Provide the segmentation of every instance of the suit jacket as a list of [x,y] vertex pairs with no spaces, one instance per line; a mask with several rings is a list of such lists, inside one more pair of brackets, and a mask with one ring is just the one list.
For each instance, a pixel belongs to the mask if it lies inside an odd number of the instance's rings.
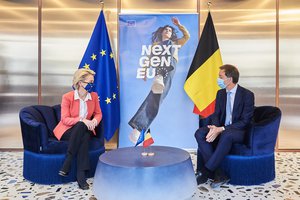
[[232,124],[228,125],[229,126],[224,126],[225,122],[226,114],[226,106],[227,96],[226,89],[222,89],[217,92],[215,110],[214,114],[212,116],[212,124],[218,127],[223,126],[226,128],[224,129],[234,129],[245,130],[249,126],[251,121],[253,117],[254,109],[254,93],[238,85],[237,88],[235,96],[232,114]]
[[[65,131],[74,126],[80,119],[79,115],[80,101],[79,99],[75,100],[74,99],[74,91],[71,91],[63,95],[62,99],[61,108],[61,120],[58,124],[53,131],[57,139],[60,140]],[[91,96],[92,99],[87,101],[87,105],[88,113],[86,119],[92,120],[90,119],[95,118],[96,118],[98,123],[99,124],[102,118],[102,113],[100,107],[97,93],[93,92],[92,91]],[[96,134],[94,129],[92,133]]]

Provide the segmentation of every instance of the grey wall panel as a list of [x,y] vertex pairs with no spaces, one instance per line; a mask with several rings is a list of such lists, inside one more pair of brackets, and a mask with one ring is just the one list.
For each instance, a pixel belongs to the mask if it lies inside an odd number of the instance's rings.
[[196,13],[197,11],[197,0],[121,0],[121,13],[125,14],[126,13],[132,14],[145,13]]
[[[61,96],[68,91],[72,90],[71,86],[73,73],[76,71],[87,46],[101,9],[101,4],[94,1],[68,0],[61,1],[43,0],[42,33],[43,33],[42,40],[42,103],[48,105],[52,105],[61,103]],[[116,22],[117,18],[116,7],[116,1],[105,1],[104,11],[109,32],[112,43],[116,50],[116,42],[114,42],[117,36],[117,29]]]
[[280,86],[279,105],[282,110],[283,114],[281,125],[281,129],[279,137],[279,148],[286,149],[300,149],[300,87],[300,66],[299,68],[300,59],[299,55],[300,49],[300,1],[288,0],[280,1],[280,13],[279,17],[280,27],[280,47],[279,51],[280,55],[280,80],[279,84]]
[[[232,64],[237,66],[240,72],[240,77],[239,84],[251,90],[255,93],[255,101],[256,105],[275,105],[275,94],[276,46],[276,37],[275,33],[276,17],[276,1],[270,0],[261,1],[253,0],[244,0],[240,1],[226,0],[214,0],[211,7],[211,11],[217,34],[222,57],[224,63]],[[200,24],[202,29],[206,19],[208,9],[206,5],[207,1],[201,1],[201,20]]]
[[37,28],[37,0],[32,0],[30,1],[1,1],[0,12],[0,94],[0,148],[22,148],[21,134],[18,115],[20,109],[25,106],[30,105],[37,104],[37,83]]

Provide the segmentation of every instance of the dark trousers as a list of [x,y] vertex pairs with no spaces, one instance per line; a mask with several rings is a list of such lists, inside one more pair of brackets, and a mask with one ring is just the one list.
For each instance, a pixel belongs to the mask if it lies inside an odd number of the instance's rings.
[[[206,136],[209,131],[210,130],[206,127],[202,127],[197,130],[195,134],[195,137],[197,141],[198,145],[198,153],[202,154],[197,156],[203,160],[203,165],[208,169],[211,171],[215,171],[218,168],[225,157],[225,156],[229,154],[231,148],[234,143],[242,143],[244,139],[244,137],[245,131],[241,130],[234,129],[228,130],[223,131],[214,141],[210,143],[206,141]],[[200,170],[199,168],[196,170]]]
[[156,117],[158,113],[160,107],[163,101],[168,94],[169,91],[171,87],[172,81],[175,71],[175,66],[177,65],[174,65],[173,70],[167,73],[169,74],[163,77],[164,87],[165,85],[165,87],[162,94],[154,94],[151,90],[148,95],[135,114],[130,120],[128,123],[131,127],[136,129],[141,132],[142,130],[146,131],[150,126],[150,125]]
[[90,166],[89,165],[89,156],[88,152],[89,146],[89,140],[92,133],[92,132],[88,130],[87,126],[82,122],[78,122],[71,128],[66,131],[63,135],[61,139],[69,141],[69,144],[67,152],[67,157],[68,155],[70,156],[71,154],[72,158],[73,158],[77,156],[77,170],[79,171],[89,170]]

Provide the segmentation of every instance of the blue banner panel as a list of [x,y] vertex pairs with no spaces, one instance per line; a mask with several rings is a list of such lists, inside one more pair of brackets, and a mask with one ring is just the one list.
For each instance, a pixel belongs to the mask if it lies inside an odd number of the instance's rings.
[[171,146],[189,149],[196,149],[197,145],[194,136],[195,131],[198,127],[198,116],[192,113],[194,105],[184,91],[183,86],[192,60],[198,43],[198,14],[167,14],[125,15],[119,15],[119,39],[120,83],[121,122],[119,136],[119,147],[135,146],[128,138],[134,128],[140,131],[146,131],[151,127],[151,134],[154,140],[155,145]]

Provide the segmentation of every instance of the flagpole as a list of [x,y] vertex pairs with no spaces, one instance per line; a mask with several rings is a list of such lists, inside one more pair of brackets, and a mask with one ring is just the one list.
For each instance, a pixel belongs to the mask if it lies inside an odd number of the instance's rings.
[[[200,115],[199,116],[199,125],[201,128],[204,124],[203,125],[204,121],[202,121],[206,118]],[[208,13],[210,13],[210,8],[212,4],[212,2],[210,1],[207,2]]]
[[200,31],[201,33],[200,25],[201,17],[200,13],[201,7],[200,0],[197,0],[197,7],[198,21],[198,41],[200,38]]

